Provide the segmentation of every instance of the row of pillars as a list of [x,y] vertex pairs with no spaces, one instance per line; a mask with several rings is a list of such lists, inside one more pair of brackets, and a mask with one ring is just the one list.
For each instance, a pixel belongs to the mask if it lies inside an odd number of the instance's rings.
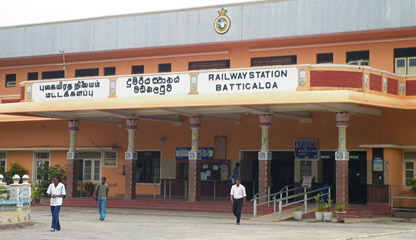
[[[348,127],[349,117],[349,113],[336,113],[336,125],[338,128],[338,149],[336,153],[336,198],[338,204],[348,204],[348,153],[346,147],[346,128]],[[189,122],[192,133],[191,144],[191,150],[189,153],[189,166],[188,201],[198,201],[200,198],[200,166],[199,162],[200,157],[198,153],[199,143],[199,130],[201,127],[201,117],[190,117]],[[261,148],[258,154],[259,164],[259,191],[263,190],[270,186],[271,182],[271,163],[272,155],[269,149],[269,129],[272,124],[272,115],[265,114],[259,116],[259,123],[261,130]],[[136,196],[136,161],[137,157],[135,151],[135,132],[137,131],[138,119],[126,119],[126,129],[128,132],[128,147],[125,153],[125,199],[134,199]],[[79,120],[70,120],[68,123],[68,130],[70,134],[70,140],[69,151],[67,154],[68,167],[67,174],[67,196],[72,198],[77,183],[74,170],[76,167],[78,155],[76,151],[76,135],[79,130]]]

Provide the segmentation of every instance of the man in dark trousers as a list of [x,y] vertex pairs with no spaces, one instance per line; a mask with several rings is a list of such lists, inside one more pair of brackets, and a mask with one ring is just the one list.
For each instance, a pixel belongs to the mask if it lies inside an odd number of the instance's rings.
[[47,194],[51,197],[50,203],[50,207],[52,216],[52,222],[50,230],[52,232],[61,230],[61,228],[59,220],[59,215],[60,211],[63,201],[63,197],[65,197],[66,193],[65,186],[61,183],[59,181],[58,176],[54,175],[52,178],[52,182],[49,186],[47,190]]
[[236,224],[240,226],[240,221],[242,208],[246,201],[246,192],[245,188],[241,183],[241,179],[237,177],[236,182],[236,183],[232,186],[230,194],[230,199],[233,204],[233,213],[236,217],[237,219]]

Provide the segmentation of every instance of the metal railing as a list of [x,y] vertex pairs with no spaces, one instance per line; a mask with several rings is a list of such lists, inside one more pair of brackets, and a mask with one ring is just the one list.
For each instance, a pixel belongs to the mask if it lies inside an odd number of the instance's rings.
[[[390,197],[391,211],[395,210],[410,211],[416,211],[416,208],[408,207],[407,208],[406,204],[402,203],[402,207],[395,207],[394,204],[394,199],[401,199],[413,201],[416,201],[416,196],[403,196],[403,189],[406,194],[407,195],[411,195],[410,192],[410,190],[408,186],[397,186],[391,185],[390,188]],[[415,202],[412,203],[414,204],[410,204],[410,206],[414,206],[415,204],[414,205]],[[400,196],[399,194],[400,192]]]
[[[315,198],[316,193],[321,193],[320,196],[322,197],[331,195],[331,186],[323,187],[318,189],[307,191],[307,188],[301,187],[290,189],[288,185],[284,187],[279,191],[271,194],[269,193],[263,196],[259,196],[265,191],[258,193],[254,195],[252,200],[253,202],[253,217],[257,217],[257,207],[266,204],[270,205],[271,202],[273,202],[273,213],[276,213],[277,204],[279,213],[278,218],[280,219],[283,208],[285,207],[303,202],[304,206],[304,211],[307,212],[307,205],[308,201]],[[259,201],[265,197],[266,201],[259,203]],[[297,193],[295,192],[300,190],[303,189],[303,192]],[[270,187],[268,187],[268,192],[270,192]]]
[[[254,202],[253,203],[253,217],[256,217],[257,213],[257,207],[260,206],[267,204],[270,205],[271,194],[270,193],[271,186],[267,186],[257,193],[256,193],[250,201]],[[267,199],[263,202],[259,200],[265,199]],[[268,192],[264,195],[262,194],[266,192],[266,191]]]
[[[184,199],[187,199],[188,197],[188,181],[186,180],[168,179],[161,179],[162,182],[163,180],[163,197],[165,201],[167,197],[170,199],[172,198],[172,181],[176,182],[180,182],[183,181],[183,185]],[[167,186],[169,191],[167,194]]]
[[[285,207],[303,202],[304,206],[304,212],[307,212],[307,204],[309,200],[314,199],[316,194],[314,193],[320,193],[320,197],[329,196],[331,195],[331,188],[332,187],[329,186],[325,187],[313,190],[307,191],[307,188],[300,187],[288,190],[287,190],[285,198],[284,196],[283,198],[282,193],[279,194],[279,198],[274,198],[274,214],[276,211],[276,204],[277,202],[279,207],[278,212],[279,212],[278,217],[280,221],[283,207]],[[288,193],[294,191],[299,190],[303,188],[303,193],[299,193],[288,196],[289,195]],[[284,200],[287,203],[283,204]],[[297,198],[301,198],[298,201]],[[293,200],[291,201],[289,203],[289,200]],[[312,195],[313,193],[313,196],[309,196]]]

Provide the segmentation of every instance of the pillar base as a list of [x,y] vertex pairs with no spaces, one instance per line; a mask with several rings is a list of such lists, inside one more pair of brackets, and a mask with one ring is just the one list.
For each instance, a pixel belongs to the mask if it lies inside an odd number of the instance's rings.
[[[267,189],[270,185],[271,181],[270,177],[271,175],[271,160],[263,160],[259,159],[259,187],[259,193],[260,191],[259,197],[267,195]],[[267,199],[263,198],[258,202],[265,202],[266,200]],[[259,154],[260,156],[260,151]]]
[[188,197],[188,201],[199,201],[200,199],[200,164],[199,160],[191,159],[189,159],[189,168]]
[[336,160],[336,203],[348,206],[348,186],[349,182],[348,177],[349,172],[348,171],[348,165],[349,161],[346,160],[342,161],[338,160],[337,162]]
[[130,160],[126,159],[125,172],[125,192],[124,199],[126,200],[135,199],[136,197],[136,179],[137,177],[136,172],[137,164],[137,160]]
[[67,159],[67,172],[66,191],[66,198],[71,198],[76,196],[77,189],[78,171],[78,161],[75,159]]

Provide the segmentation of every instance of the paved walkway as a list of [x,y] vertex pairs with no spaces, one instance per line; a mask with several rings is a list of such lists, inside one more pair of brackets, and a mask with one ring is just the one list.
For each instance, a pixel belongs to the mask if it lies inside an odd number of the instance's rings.
[[367,238],[380,240],[395,239],[416,239],[416,219],[385,218],[369,219],[348,219],[346,224],[316,222],[312,220],[297,222],[293,221],[273,222],[267,222],[249,221],[250,215],[245,215],[240,226],[235,225],[235,218],[230,214],[183,212],[150,211],[136,210],[109,209],[106,221],[102,222],[98,220],[98,213],[95,209],[72,208],[63,208],[61,212],[61,220],[62,232],[49,232],[51,216],[48,207],[33,207],[32,212],[33,225],[28,227],[15,229],[0,230],[1,239],[98,239],[102,240],[109,239],[113,240],[124,239],[235,239],[243,240],[248,239],[252,240],[256,239],[306,239],[310,240],[341,239],[363,239]]

